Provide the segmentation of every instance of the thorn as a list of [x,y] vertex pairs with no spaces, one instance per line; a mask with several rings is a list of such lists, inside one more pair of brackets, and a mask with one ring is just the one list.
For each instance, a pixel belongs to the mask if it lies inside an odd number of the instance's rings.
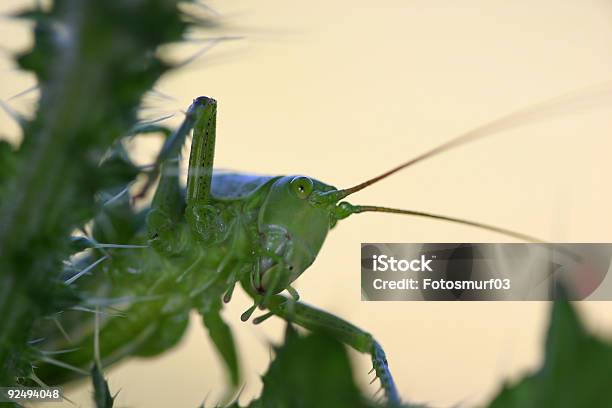
[[223,36],[219,37],[197,38],[186,38],[183,42],[199,43],[202,42],[214,42],[229,41],[233,41],[245,39],[245,37],[241,36]]
[[80,347],[73,347],[73,348],[57,350],[38,350],[41,354],[49,356],[63,354],[69,353],[81,349]]
[[375,367],[371,367],[373,368],[368,372],[368,375],[375,371]]
[[76,402],[72,400],[64,395],[62,395],[62,398],[70,403],[71,405],[76,406],[77,406]]
[[[161,133],[165,138],[169,137],[172,133],[171,129],[162,125],[152,124],[147,125],[142,125],[144,126],[137,125],[130,129],[125,135],[128,141],[132,141],[136,136],[144,136]],[[150,166],[135,166],[142,171],[148,167],[150,168],[157,167],[157,163]]]
[[193,5],[203,9],[204,10],[212,14],[216,17],[221,17],[221,13],[220,13],[216,10],[210,6],[206,4],[196,1],[192,3]]
[[45,383],[33,372],[30,374],[30,378],[40,386],[45,388],[49,388],[49,386]]
[[[84,238],[86,238],[89,242],[93,243],[93,244],[92,248],[99,243],[95,240],[95,238],[90,234],[92,233],[85,231],[87,230],[82,229],[82,233],[84,234]],[[104,248],[98,248],[103,255],[109,258],[111,258],[111,256],[109,252]],[[75,270],[74,266],[72,269]]]
[[96,306],[95,310],[96,312],[94,318],[94,358],[97,365],[101,371],[102,367],[100,355],[100,346],[99,342],[100,328],[100,315],[99,306]]
[[252,306],[244,312],[241,316],[241,320],[244,322],[248,321],[255,310],[257,306],[257,304],[255,304]]
[[205,405],[211,393],[211,390],[209,390],[206,394],[203,401],[202,400],[202,404],[200,406],[201,408],[205,408]]
[[49,357],[42,357],[41,361],[63,368],[70,370],[83,375],[88,376],[90,375],[90,373],[84,370],[77,367]]
[[[78,311],[90,313],[97,313],[95,309],[88,308],[81,306],[74,306],[68,309],[69,310]],[[115,311],[115,313],[111,313],[100,311],[99,313],[106,316],[119,317],[124,317],[127,315],[126,314],[120,311]]]
[[135,166],[140,170],[149,170],[155,167],[157,165],[154,163],[150,164]]
[[6,102],[19,98],[40,88],[38,84],[36,84],[10,97],[6,100]]
[[374,377],[370,382],[369,384],[373,384],[378,378],[379,377]]
[[133,131],[141,128],[161,122],[169,119],[174,117],[176,113],[172,113],[161,117],[156,119],[149,120],[143,121],[138,122],[134,127]]
[[201,260],[203,256],[201,254],[196,261],[192,264],[183,272],[176,278],[176,282],[178,283],[182,281],[185,277]]
[[[33,372],[30,374],[30,378],[40,386],[44,388],[49,388],[49,386],[45,383]],[[76,403],[70,399],[64,396],[61,397],[73,405],[76,406]]]
[[132,304],[138,302],[144,302],[158,300],[165,297],[162,295],[151,295],[149,296],[126,296],[114,298],[91,298],[87,299],[85,303],[89,306],[107,306],[121,304]]
[[246,387],[246,381],[241,387],[238,393],[234,399],[229,403],[229,406],[231,406],[235,404],[237,405],[238,403],[238,401],[244,391],[244,390]]
[[62,325],[56,315],[52,319],[60,332],[69,343],[73,344],[73,342],[72,340]]
[[105,201],[103,205],[107,205],[112,203],[117,200],[123,195],[126,194],[134,183],[135,182],[130,182],[126,187],[114,196]]
[[96,244],[92,247],[95,248],[104,248],[125,249],[133,249],[146,248],[150,248],[150,246],[148,245],[137,245],[117,244]]
[[177,99],[167,94],[162,92],[157,89],[154,88],[149,91],[151,94],[167,100],[177,102]]
[[189,293],[189,297],[192,298],[194,298],[204,291],[212,285],[213,281],[210,281],[206,282],[202,285],[201,286],[196,288]]
[[176,65],[175,68],[181,68],[185,66],[198,59],[212,49],[217,45],[222,42],[236,39],[233,37],[216,37],[205,42],[209,42],[190,57]]
[[14,110],[7,104],[4,101],[0,100],[0,108],[6,112],[18,125],[22,127],[25,125],[26,121],[25,117],[20,114]]
[[159,165],[160,164],[156,163],[152,170],[147,174],[145,185],[141,187],[140,191],[135,194],[132,198],[132,204],[135,204],[142,200],[150,189],[156,180],[158,175],[159,169]]
[[182,11],[181,15],[183,16],[186,21],[190,24],[200,28],[210,28],[218,26],[218,23],[213,20],[212,18],[208,17],[201,17],[188,11]]
[[105,255],[87,267],[82,270],[72,277],[65,281],[65,284],[69,285],[91,270],[96,266],[105,260],[109,257]]

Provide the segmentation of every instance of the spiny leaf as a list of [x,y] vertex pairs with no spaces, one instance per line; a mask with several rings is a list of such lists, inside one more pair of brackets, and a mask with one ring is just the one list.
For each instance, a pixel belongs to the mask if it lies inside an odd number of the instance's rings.
[[203,314],[204,323],[208,330],[210,336],[216,349],[222,358],[229,372],[232,386],[237,387],[240,380],[240,373],[237,353],[233,336],[231,330],[221,317],[218,310],[212,310]]
[[[349,408],[387,406],[374,403],[363,397],[359,389],[354,382],[352,368],[344,346],[333,338],[323,333],[312,333],[301,337],[289,323],[286,329],[284,343],[279,347],[275,348],[275,358],[263,378],[264,387],[260,398],[251,402],[248,408],[289,408],[312,407]],[[408,404],[401,407],[409,408]]]
[[547,337],[544,364],[536,373],[525,378],[514,385],[506,386],[490,404],[490,408],[584,407],[597,408],[611,407],[612,403],[612,346],[588,334],[585,330],[571,304],[567,301],[557,301],[554,305]]

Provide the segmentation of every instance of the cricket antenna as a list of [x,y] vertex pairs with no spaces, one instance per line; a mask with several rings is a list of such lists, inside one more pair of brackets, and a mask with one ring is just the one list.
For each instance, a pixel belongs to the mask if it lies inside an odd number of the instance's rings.
[[566,255],[578,263],[581,258],[579,255],[558,244],[551,243],[547,241],[525,234],[499,227],[483,223],[442,215],[425,212],[369,205],[353,205],[347,202],[341,202],[338,207],[336,215],[338,219],[342,219],[354,214],[366,212],[373,212],[390,213],[420,217],[440,220],[473,227],[497,233],[521,240],[550,247]]
[[327,193],[338,201],[379,181],[393,174],[420,162],[455,148],[498,133],[539,121],[543,119],[596,107],[602,105],[609,105],[609,98],[612,94],[612,82],[606,82],[568,93],[552,99],[544,101],[502,117],[458,136],[395,167],[380,175],[349,188]]
[[[425,212],[392,208],[387,207],[363,205],[349,205],[352,207],[350,212],[353,214],[367,212],[372,212],[391,213],[421,217],[446,221],[478,228],[498,233],[529,242],[546,244],[547,242],[538,238],[525,234],[503,228],[459,218]],[[346,206],[344,202],[342,206]]]

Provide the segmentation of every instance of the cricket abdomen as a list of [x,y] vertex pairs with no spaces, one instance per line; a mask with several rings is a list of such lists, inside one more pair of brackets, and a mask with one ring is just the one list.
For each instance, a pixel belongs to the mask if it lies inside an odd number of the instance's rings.
[[[130,356],[153,356],[171,348],[180,341],[188,325],[189,313],[189,308],[167,314],[163,313],[164,301],[148,301],[144,300],[133,304],[120,315],[106,318],[101,325],[98,341],[102,365],[106,367]],[[93,325],[93,321],[89,320],[90,332],[70,345],[71,351],[59,355],[56,359],[62,361],[63,367],[44,361],[37,363],[36,374],[42,381],[49,385],[63,384],[70,381],[85,377],[84,373],[81,375],[73,369],[64,368],[68,366],[87,372],[91,369],[94,358],[94,340],[96,335]]]

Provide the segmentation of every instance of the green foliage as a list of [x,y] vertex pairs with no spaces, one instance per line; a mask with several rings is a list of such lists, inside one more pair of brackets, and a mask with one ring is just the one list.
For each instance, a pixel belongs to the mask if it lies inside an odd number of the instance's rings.
[[4,182],[13,171],[15,158],[14,155],[14,150],[10,143],[4,140],[0,140],[0,197],[4,196],[3,195],[2,187],[4,184]]
[[237,353],[234,340],[230,330],[226,323],[221,318],[218,309],[204,314],[204,322],[209,332],[211,338],[228,369],[230,375],[230,379],[233,386],[237,386],[240,378],[240,373]]
[[[609,407],[612,400],[612,345],[598,339],[587,333],[570,302],[556,301],[553,308],[545,348],[544,364],[535,374],[527,376],[516,384],[506,386],[488,406],[493,408],[602,407]],[[289,324],[283,345],[275,349],[276,356],[263,378],[264,387],[261,396],[249,404],[248,408],[323,407],[374,407],[378,405],[363,397],[354,383],[352,369],[344,348],[340,343],[321,333],[299,336]],[[236,402],[229,406],[239,408]]]
[[489,406],[495,408],[565,407],[569,408],[580,407],[603,408],[612,406],[612,345],[604,342],[587,333],[571,304],[566,301],[559,301],[554,303],[546,344],[544,364],[535,374],[528,376],[516,384],[505,387]]
[[351,366],[345,349],[340,343],[327,336],[316,334],[310,334],[301,338],[290,325],[287,325],[285,340],[284,344],[275,350],[276,357],[263,378],[264,389],[259,402],[260,406],[281,408],[298,407],[361,407],[366,406],[365,402],[353,380]]
[[[363,396],[354,381],[352,367],[344,345],[333,338],[321,332],[315,332],[302,336],[297,333],[291,324],[288,324],[283,345],[274,348],[275,356],[263,378],[263,390],[261,396],[249,404],[248,408],[306,408],[310,407],[337,408],[381,407],[386,405],[379,405]],[[411,405],[401,405],[406,408],[417,406]],[[229,407],[239,407],[236,402]]]
[[35,20],[35,47],[18,57],[19,66],[36,74],[41,95],[34,119],[23,122],[23,142],[15,151],[3,141],[0,145],[0,194],[0,317],[0,385],[13,384],[16,377],[29,375],[30,369],[25,352],[32,322],[74,301],[74,295],[66,290],[56,289],[62,269],[62,261],[68,257],[71,248],[69,236],[74,229],[81,227],[97,212],[94,197],[103,189],[128,183],[136,176],[137,170],[126,155],[107,153],[115,141],[136,126],[136,115],[142,96],[170,66],[157,56],[157,49],[164,44],[181,40],[188,26],[178,8],[177,0],[104,1],[92,0],[55,0],[49,10],[36,9],[21,13],[18,17]]

